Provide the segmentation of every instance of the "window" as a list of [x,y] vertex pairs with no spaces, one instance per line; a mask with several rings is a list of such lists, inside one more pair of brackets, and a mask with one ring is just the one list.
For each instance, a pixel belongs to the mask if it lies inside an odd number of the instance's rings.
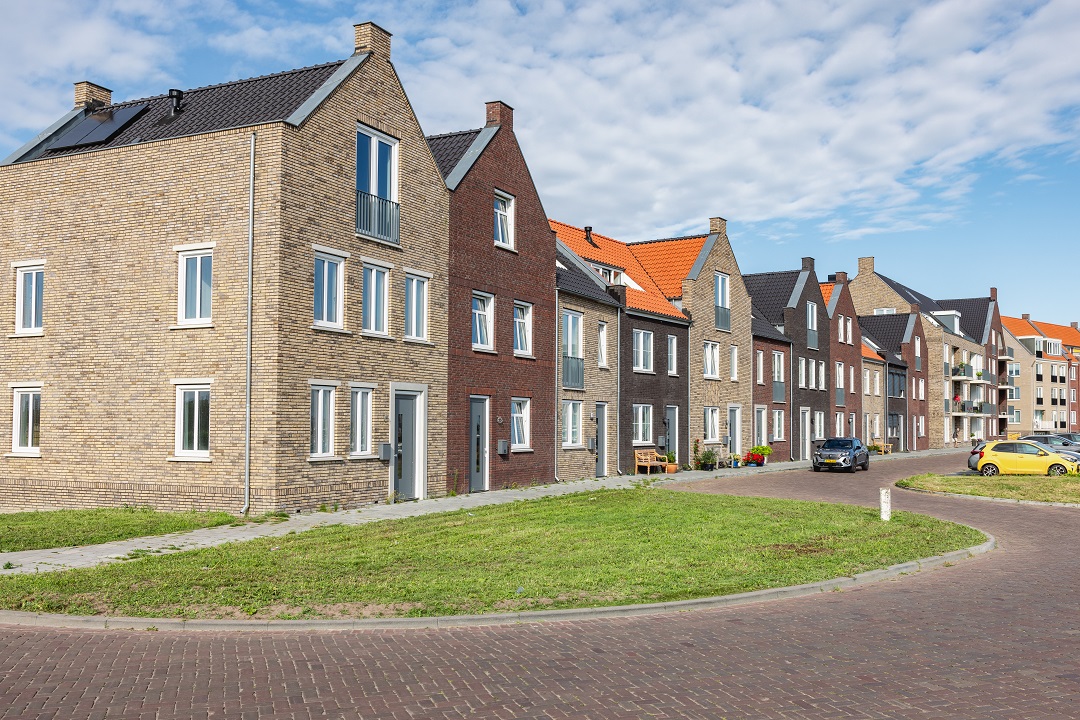
[[817,363],[813,360],[808,360],[809,370],[809,376],[808,385],[809,389],[816,389],[817,385]]
[[494,242],[496,246],[514,249],[514,198],[508,194],[496,192],[494,198]]
[[920,400],[925,400],[925,379],[920,378],[918,382],[919,387],[918,398]]
[[16,454],[31,455],[40,455],[40,421],[41,387],[14,388],[12,452]]
[[372,431],[371,425],[372,415],[372,387],[358,387],[354,386],[351,390],[350,429],[350,455],[372,455],[372,445],[371,441]]
[[633,444],[653,444],[652,429],[652,405],[639,405],[635,404],[633,407]]
[[1007,366],[1007,373],[1009,377],[1020,377],[1020,363],[1009,362]]
[[784,439],[784,410],[772,410],[772,439],[779,441]]
[[16,317],[15,330],[16,334],[40,334],[43,329],[43,291],[44,267],[43,262],[38,264],[16,267]]
[[806,367],[806,359],[801,356],[798,360],[798,384],[800,388],[807,388]]
[[386,242],[399,244],[399,209],[397,203],[397,165],[398,141],[368,128],[358,128],[357,135],[356,173],[357,205],[357,233]]
[[1021,423],[1021,413],[1020,409],[1009,406],[1009,424],[1017,424]]
[[874,308],[873,315],[891,315],[896,314],[896,308],[892,307],[887,308]]
[[825,426],[824,417],[825,415],[823,411],[816,411],[814,414],[814,439],[823,439],[825,436]]
[[1075,365],[1070,367],[1070,379],[1072,380],[1076,380],[1077,378],[1077,369]]
[[729,290],[730,280],[728,275],[721,273],[716,273],[714,277],[714,303],[715,307],[714,318],[714,322],[715,328],[719,330],[730,331],[731,327],[730,320],[730,313]]
[[563,446],[580,446],[582,443],[582,405],[581,401],[563,401],[563,417],[562,442]]
[[862,382],[864,395],[870,396],[870,370],[865,368],[863,370],[863,380]]
[[178,324],[188,324],[207,323],[211,321],[212,293],[212,281],[213,249],[203,248],[179,252],[178,313]]
[[494,312],[494,297],[489,294],[474,292],[472,296],[472,345],[474,349],[494,350],[493,328]]
[[756,378],[757,384],[764,384],[764,351],[758,350],[755,354]]
[[1077,391],[1075,388],[1071,389],[1070,390],[1070,401],[1075,403],[1077,398]]
[[512,398],[511,403],[511,449],[526,449],[531,446],[530,433],[530,400],[526,398]]
[[427,278],[406,273],[405,290],[405,324],[404,337],[411,339],[427,339]]
[[843,390],[844,386],[844,366],[842,362],[836,362],[835,378],[835,385],[836,389]]
[[880,414],[875,413],[873,417],[873,438],[881,438],[880,429]]
[[333,442],[333,410],[335,390],[334,386],[312,385],[310,393],[310,457],[331,457],[334,451]]
[[720,438],[719,434],[720,422],[720,409],[717,407],[704,407],[704,442],[719,442]]
[[738,380],[738,346],[732,345],[730,347],[730,378],[733,382]]
[[715,379],[719,379],[719,344],[711,342],[704,342],[704,377]]
[[667,371],[669,375],[677,375],[677,337],[672,335],[667,336],[668,367]]
[[813,349],[818,349],[818,329],[817,306],[815,302],[807,302],[806,307],[807,337],[808,348]]
[[835,427],[835,437],[842,437],[846,435],[844,431],[845,419],[845,415],[841,412],[837,412],[834,419]]
[[850,394],[857,394],[855,379],[855,370],[854,366],[849,366],[849,390]]
[[176,388],[176,433],[174,453],[176,457],[209,457],[210,388],[210,384],[200,384],[184,385],[178,384]]
[[532,315],[533,307],[530,303],[515,302],[513,310],[514,324],[514,351],[516,355],[532,356]]
[[915,355],[917,358],[921,358],[921,339],[918,335],[914,338],[915,342]]
[[772,377],[773,381],[782,383],[785,379],[784,356],[782,352],[773,351],[772,356]]
[[874,396],[881,396],[881,375],[880,371],[876,370],[874,372]]
[[845,334],[844,315],[838,315],[838,333],[837,342],[841,343],[845,343]]
[[852,318],[847,316],[846,321],[846,335],[848,344],[854,344],[852,332]]
[[639,371],[651,372],[653,368],[652,357],[652,352],[653,332],[636,329],[633,332],[633,370]]
[[597,354],[599,367],[607,367],[608,363],[607,358],[607,322],[600,322],[598,325],[598,349]]
[[363,269],[362,326],[364,332],[383,334],[388,334],[388,281],[389,269],[381,266],[365,263]]
[[819,361],[818,364],[819,377],[819,381],[818,386],[820,390],[827,390],[828,387],[825,366],[825,361]]
[[316,252],[314,266],[314,325],[319,326],[337,328],[343,327],[342,317],[343,309],[343,271],[344,261],[343,257]]

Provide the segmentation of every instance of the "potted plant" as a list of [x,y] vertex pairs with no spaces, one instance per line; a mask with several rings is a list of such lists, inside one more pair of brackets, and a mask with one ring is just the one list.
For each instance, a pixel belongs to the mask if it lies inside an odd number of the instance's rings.
[[760,465],[764,465],[764,457],[762,454],[754,452],[751,448],[741,460],[749,467],[756,467]]
[[875,455],[879,454],[881,450],[881,446],[877,444],[871,444],[867,446],[870,455]]
[[730,455],[731,467],[735,468],[739,467],[741,459],[739,455],[735,453]]
[[716,451],[710,448],[703,451],[700,455],[700,469],[705,470],[712,470],[716,469],[717,455]]
[[677,472],[678,468],[675,457],[675,453],[673,451],[669,451],[666,455],[666,460],[667,464],[666,471],[667,474],[674,474]]
[[983,371],[979,370],[980,371],[976,371],[976,377],[981,378],[983,375]]
[[749,453],[761,456],[760,464],[763,465],[767,464],[768,457],[772,454],[772,448],[767,445],[759,445],[751,447]]
[[700,449],[700,439],[695,438],[692,443],[692,467],[694,470],[698,470],[702,469],[701,465],[702,465]]

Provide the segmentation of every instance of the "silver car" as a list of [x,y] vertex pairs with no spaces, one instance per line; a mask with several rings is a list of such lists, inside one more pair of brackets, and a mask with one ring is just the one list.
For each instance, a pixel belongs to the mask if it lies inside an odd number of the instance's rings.
[[869,451],[858,438],[850,437],[843,437],[839,438],[828,438],[812,455],[812,468],[815,473],[823,469],[842,469],[853,473],[859,466],[864,470],[869,470]]

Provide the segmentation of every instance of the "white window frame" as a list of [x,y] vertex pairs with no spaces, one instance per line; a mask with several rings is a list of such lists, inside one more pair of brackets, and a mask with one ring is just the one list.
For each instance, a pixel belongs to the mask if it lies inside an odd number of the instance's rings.
[[704,409],[704,436],[703,441],[707,443],[718,443],[720,440],[720,407],[706,406]]
[[785,382],[785,360],[784,353],[779,351],[772,351],[772,378],[774,382]]
[[[15,271],[16,293],[16,303],[15,334],[29,336],[42,335],[44,330],[43,318],[44,312],[43,298],[44,294],[44,276],[45,260],[36,260],[23,262],[13,262],[12,266]],[[40,282],[36,279],[32,282],[31,315],[30,325],[24,324],[24,311],[27,302],[24,285],[26,276],[40,277]]]
[[564,400],[562,404],[562,446],[565,448],[582,446],[582,400]]
[[372,426],[373,413],[372,409],[375,384],[361,383],[350,383],[350,457],[375,457],[372,439],[373,435]]
[[845,342],[844,315],[838,315],[838,335],[837,342],[841,344]]
[[918,437],[925,437],[926,432],[925,431],[925,415],[919,415],[918,418]]
[[807,387],[810,389],[817,389],[817,363],[812,359],[808,359],[809,372],[808,383]]
[[633,370],[636,372],[653,372],[653,334],[651,331],[639,329],[633,329]]
[[[175,429],[174,458],[210,458],[210,420],[214,415],[208,406],[207,410],[208,417],[202,418],[199,409],[199,394],[207,393],[207,404],[212,403],[211,382],[175,382]],[[195,393],[195,429],[194,448],[184,448],[184,396],[188,393]],[[199,427],[202,422],[206,422],[207,444],[206,449],[198,448]]]
[[[390,273],[391,267],[385,264],[366,259],[363,263],[362,277],[361,324],[363,334],[386,336],[390,335],[389,319],[390,289]],[[381,278],[381,285],[378,279]]]
[[773,432],[772,439],[776,441],[783,441],[785,438],[784,429],[784,410],[773,409],[772,412]]
[[335,426],[335,403],[338,384],[334,384],[312,381],[309,384],[310,393],[309,418],[309,426],[313,426],[309,446],[309,458],[316,459],[334,458],[335,446],[334,442]]
[[406,271],[405,276],[405,317],[404,338],[412,340],[428,340],[428,284],[431,277],[414,272]]
[[845,418],[845,412],[836,412],[834,416],[834,429],[836,438],[845,436],[844,428]]
[[[495,189],[494,196],[494,227],[493,238],[495,246],[511,250],[515,249],[515,196]],[[506,236],[505,241],[500,241],[499,230],[502,226],[500,222],[501,218],[505,218],[506,224],[505,230]],[[506,204],[506,210],[500,210],[497,203],[501,200]]]
[[[808,301],[806,305],[806,317],[808,334],[809,336],[809,331],[818,331],[817,304],[814,302]],[[820,343],[813,345],[808,344],[808,348],[813,349],[818,349]]]
[[807,383],[806,358],[798,357],[798,384],[799,388],[807,388]]
[[757,350],[755,353],[756,375],[756,382],[760,385],[764,385],[764,350]]
[[825,434],[824,419],[825,415],[824,411],[815,411],[814,416],[814,439],[825,439]]
[[881,396],[881,371],[875,369],[874,374],[874,396]]
[[598,327],[597,362],[599,367],[605,368],[608,367],[607,352],[607,332],[608,322],[599,321]]
[[863,394],[866,396],[870,396],[871,392],[870,387],[870,372],[869,368],[863,368]]
[[[369,195],[378,196],[377,188],[378,180],[378,161],[377,142],[382,141],[391,147],[391,158],[388,182],[390,198],[385,198],[393,202],[398,202],[399,152],[399,140],[367,126],[357,124],[357,140],[359,144],[359,136],[364,135],[368,137],[372,150],[369,154],[370,167],[369,176],[372,182]],[[356,186],[358,191],[358,178],[354,178]]]
[[[12,454],[20,456],[39,457],[41,453],[40,442],[41,429],[40,424],[40,412],[42,388],[41,383],[24,383],[11,386],[13,391]],[[20,411],[23,397],[29,397],[27,420],[27,427],[23,425]],[[20,438],[25,428],[27,441],[24,445]],[[34,432],[35,424],[38,432],[37,443],[34,442]],[[36,412],[33,396],[37,397]]]
[[[345,264],[348,254],[344,253],[340,254],[330,252],[326,250],[316,250],[313,263],[313,293],[319,302],[324,317],[319,320],[313,308],[313,326],[322,328],[339,329],[344,328],[344,288]],[[329,285],[326,280],[328,274],[326,270],[323,271],[323,292],[319,294],[318,279],[318,273],[314,270],[321,261],[326,267],[335,266],[336,281],[333,291],[335,296],[331,304],[329,296]],[[331,309],[335,315],[334,321],[326,319]]]
[[673,335],[667,335],[667,355],[668,363],[667,374],[670,376],[678,376],[677,357],[677,336]]
[[729,350],[730,364],[730,381],[738,381],[738,345],[731,345]]
[[703,374],[706,379],[720,379],[719,372],[719,343],[705,341],[703,345]]
[[[174,246],[178,261],[177,324],[185,326],[199,326],[211,324],[213,315],[213,284],[214,268],[213,251],[216,243]],[[188,284],[187,260],[195,259],[196,273],[195,315],[187,318]],[[210,282],[204,294],[202,279],[204,272],[202,258],[210,258]],[[202,314],[204,299],[206,306],[206,315]]]
[[841,362],[836,362],[835,381],[835,385],[836,389],[843,390],[844,388],[844,364]]
[[858,394],[857,386],[855,380],[855,368],[852,364],[852,366],[848,366],[849,372],[849,394],[856,395]]
[[819,368],[819,376],[818,389],[820,390],[827,391],[828,389],[825,361],[823,360],[818,361]]
[[925,378],[919,378],[918,382],[919,386],[918,399],[921,400],[925,400]]
[[852,330],[852,319],[850,316],[845,318],[846,326],[847,344],[852,345],[854,344]]
[[652,412],[653,406],[650,404],[634,404],[632,411],[633,424],[632,422],[633,445],[653,445],[652,428]]
[[[511,397],[511,450],[525,450],[531,448],[531,399],[523,397]],[[520,420],[522,438],[518,442],[514,442],[514,436]]]
[[[533,357],[533,304],[522,301],[515,301],[513,305],[514,339],[513,337],[514,354],[518,356]],[[519,336],[524,339],[525,347],[519,347]],[[520,310],[523,316],[519,319],[518,314]]]
[[[471,295],[471,326],[472,348],[476,350],[495,351],[494,324],[495,298],[493,294],[477,291],[473,291]],[[478,342],[477,327],[482,327],[487,335],[487,342]],[[482,307],[478,309],[477,304],[478,299],[482,303]]]

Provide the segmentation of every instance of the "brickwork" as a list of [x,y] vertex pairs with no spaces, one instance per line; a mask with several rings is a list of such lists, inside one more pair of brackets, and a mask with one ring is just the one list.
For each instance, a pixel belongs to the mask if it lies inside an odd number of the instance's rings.
[[830,353],[832,362],[832,372],[836,372],[838,363],[842,364],[843,380],[842,398],[836,387],[835,377],[832,390],[833,414],[840,413],[844,416],[844,433],[863,439],[861,396],[861,367],[862,363],[861,336],[857,315],[847,283],[846,273],[838,272],[828,304],[831,311],[829,318],[831,337]]
[[[793,386],[791,438],[795,459],[810,459],[805,448],[814,446],[816,440],[834,435],[834,423],[832,418],[834,375],[830,353],[832,330],[812,258],[804,258],[803,269],[808,275],[801,294],[793,307],[784,309],[784,332],[792,341],[791,373]],[[817,330],[817,343],[811,347],[808,331],[808,303],[816,304]],[[804,359],[806,364],[805,383],[800,382],[800,359]],[[810,382],[810,362],[817,366],[814,388]],[[804,411],[809,413],[805,429],[801,418]],[[819,412],[824,421],[817,420]],[[824,366],[824,376],[820,371]]]
[[[511,109],[501,103],[488,103],[489,123],[500,128],[451,195],[450,286],[449,327],[449,396],[446,453],[450,484],[460,493],[469,489],[470,396],[488,397],[489,411],[488,485],[490,489],[549,482],[555,473],[556,377],[556,346],[552,341],[556,333],[555,291],[556,241],[513,130]],[[478,290],[494,297],[494,353],[474,350],[471,342],[472,294]],[[512,398],[530,398],[530,450],[497,455],[497,440],[510,441],[510,403]],[[512,196],[514,249],[496,246],[493,235],[493,202],[496,191]],[[527,353],[514,354],[514,303],[523,301],[531,307],[532,346]]]
[[[933,366],[927,357],[927,341],[921,314],[914,313],[914,327],[910,340],[901,346],[901,356],[908,365],[906,385],[907,394],[905,435],[908,440],[905,446],[905,450],[924,450],[930,447],[931,429],[928,416],[929,394],[929,369]],[[921,358],[916,357],[916,337],[920,348]],[[925,418],[920,429],[919,418]],[[920,395],[919,388],[924,388],[924,392]]]
[[[863,357],[862,362],[862,369],[870,372],[864,385],[860,379],[860,387],[862,410],[863,414],[862,418],[861,435],[865,435],[866,444],[880,444],[885,442],[884,438],[886,417],[885,396],[885,384],[886,380],[885,363]],[[875,416],[877,420],[877,432],[875,432]],[[877,390],[875,391],[875,377]]]
[[[790,429],[791,425],[790,408],[790,354],[791,348],[790,344],[755,336],[753,340],[755,359],[758,352],[762,353],[763,372],[761,382],[755,375],[753,387],[753,405],[755,412],[755,430],[757,430],[756,413],[757,408],[763,408],[766,414],[765,419],[764,438],[773,451],[767,462],[773,463],[791,460]],[[774,401],[774,353],[780,353],[784,380],[780,394],[784,400],[780,402]],[[783,421],[778,426],[773,420],[773,411],[783,411]],[[747,448],[758,444],[759,434],[755,434]]]

